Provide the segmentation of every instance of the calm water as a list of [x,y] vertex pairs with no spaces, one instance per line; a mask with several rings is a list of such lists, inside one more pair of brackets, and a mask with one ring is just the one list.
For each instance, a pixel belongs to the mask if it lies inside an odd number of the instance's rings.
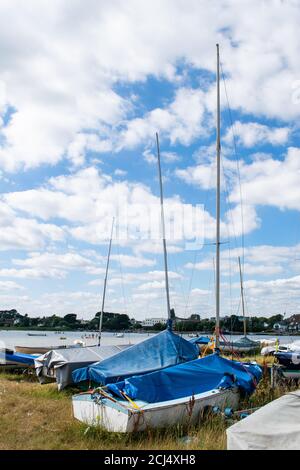
[[[52,349],[62,345],[73,345],[75,340],[82,340],[89,346],[97,344],[97,336],[92,337],[90,332],[67,332],[59,333],[51,331],[27,331],[5,330],[0,330],[0,347],[14,348],[16,346],[46,346]],[[124,338],[119,338],[113,333],[108,333],[104,332],[102,335],[102,345],[109,345],[134,344],[143,340],[150,336],[152,334],[130,333],[124,333]],[[300,339],[299,336],[278,336],[280,344],[287,344]],[[269,339],[276,338],[276,335],[272,336],[266,335],[248,335],[255,340],[260,340],[264,338]],[[235,335],[231,337],[227,334],[226,339],[237,339],[242,336]],[[30,336],[28,334],[44,334],[47,336]],[[189,338],[185,334],[184,337]]]

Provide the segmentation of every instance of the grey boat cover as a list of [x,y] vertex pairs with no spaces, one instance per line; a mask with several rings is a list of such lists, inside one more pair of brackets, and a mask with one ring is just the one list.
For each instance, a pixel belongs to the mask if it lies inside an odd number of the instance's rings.
[[251,415],[228,428],[227,431],[227,450],[300,450],[300,390],[285,395],[278,399],[271,402],[258,410]]
[[117,345],[109,346],[105,345],[97,346],[59,349],[51,350],[35,359],[35,369],[40,383],[45,383],[49,382],[49,379],[56,380],[58,387],[58,391],[73,383],[72,376],[72,371],[79,368],[91,365],[96,362],[100,362],[118,353],[132,345],[127,344],[125,345]]

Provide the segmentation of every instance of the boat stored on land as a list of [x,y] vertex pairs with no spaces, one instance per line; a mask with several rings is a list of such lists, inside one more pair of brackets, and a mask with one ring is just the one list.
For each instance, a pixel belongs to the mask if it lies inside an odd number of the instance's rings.
[[238,422],[227,429],[227,450],[300,450],[300,390],[287,394],[269,403],[255,412],[251,415]]
[[0,366],[3,370],[3,368],[30,367],[34,367],[34,361],[36,357],[32,355],[28,354],[19,353],[9,349],[0,349]]
[[51,381],[56,381],[59,390],[63,389],[67,386],[73,384],[72,373],[75,369],[89,366],[94,363],[101,361],[110,357],[129,347],[130,345],[109,346],[101,345],[102,346],[97,346],[77,348],[71,348],[51,350],[36,358],[35,365],[36,373],[41,384]]
[[239,363],[222,358],[216,353],[206,357],[148,374],[129,378],[115,384],[110,384],[106,387],[97,389],[92,393],[86,393],[75,395],[72,400],[74,417],[83,422],[90,425],[99,425],[109,431],[116,432],[130,432],[143,431],[149,428],[160,428],[179,424],[197,424],[202,414],[217,405],[221,410],[228,406],[235,410],[238,405],[240,394],[249,394],[253,392],[257,382],[261,376],[261,369],[256,365]]
[[15,346],[16,353],[17,352],[28,354],[44,354],[50,350],[67,349],[83,347],[79,344],[75,344],[77,345],[67,345],[47,346]]
[[72,375],[74,383],[87,382],[91,381],[96,384],[105,385],[122,379],[130,376],[144,374],[185,362],[193,360],[197,358],[199,354],[197,346],[192,344],[183,338],[169,330],[164,331],[150,337],[139,343],[135,344],[128,348],[109,358],[86,367],[75,370]]
[[235,341],[220,341],[220,348],[221,352],[226,353],[240,353],[244,354],[255,353],[260,351],[260,343],[256,341],[251,340],[249,337],[245,336]]

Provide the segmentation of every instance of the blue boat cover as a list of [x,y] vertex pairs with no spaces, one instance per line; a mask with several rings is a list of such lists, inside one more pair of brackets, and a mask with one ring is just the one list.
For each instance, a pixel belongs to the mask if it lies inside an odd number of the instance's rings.
[[199,336],[201,337],[196,337],[189,340],[191,342],[189,343],[196,344],[208,344],[210,342],[210,338],[209,338],[205,336]]
[[141,400],[150,403],[154,403],[188,397],[214,389],[221,387],[228,388],[234,385],[238,387],[244,394],[251,394],[255,389],[256,385],[262,376],[262,370],[257,364],[247,364],[222,358],[217,354],[213,354],[203,358],[144,375],[129,378],[115,384],[109,384],[108,389],[114,394],[123,398],[121,392],[124,392],[129,398]]
[[3,364],[9,363],[25,364],[23,365],[33,366],[34,364],[34,359],[37,357],[32,355],[28,354],[10,351],[1,351],[0,354],[0,362]]
[[188,341],[167,329],[162,332],[148,338],[109,358],[86,367],[77,369],[73,371],[72,376],[74,383],[90,380],[98,384],[104,385],[108,383],[112,383],[134,375],[144,374],[185,362],[196,359],[199,355],[198,347],[192,344]]

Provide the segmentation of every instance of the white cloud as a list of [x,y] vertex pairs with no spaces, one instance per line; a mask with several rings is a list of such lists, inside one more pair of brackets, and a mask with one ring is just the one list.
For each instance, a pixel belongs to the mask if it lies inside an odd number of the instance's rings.
[[0,291],[11,291],[20,290],[24,290],[24,287],[12,281],[0,281]]
[[[239,143],[248,148],[253,147],[259,145],[270,144],[275,146],[287,144],[291,131],[290,127],[269,127],[269,126],[253,122],[248,122],[244,123],[237,121],[233,124],[234,134],[237,138]],[[224,139],[224,143],[228,143],[232,142],[233,135],[232,130],[228,130],[227,134]]]
[[156,260],[147,258],[129,255],[119,254],[121,255],[113,255],[112,254],[111,259],[118,261],[122,266],[132,268],[138,268],[146,266],[150,267],[155,265],[156,264]]
[[[123,148],[133,148],[144,142],[153,141],[155,137],[155,133],[158,131],[161,137],[168,136],[172,145],[179,142],[185,145],[191,144],[192,140],[201,135],[206,133],[202,120],[203,120],[205,111],[205,93],[201,90],[185,88],[180,88],[176,93],[175,99],[165,108],[156,108],[149,112],[142,118],[136,118],[127,122],[125,128],[121,133],[118,146],[119,150]],[[168,161],[179,158],[174,153],[166,152],[163,156]],[[144,156],[150,164],[154,161],[154,156],[147,151]]]
[[[0,2],[2,56],[1,69],[0,105],[4,113],[9,105],[14,111],[8,124],[2,126],[3,146],[0,153],[1,165],[10,170],[35,167],[41,164],[55,164],[66,155],[76,166],[82,163],[87,149],[106,152],[111,150],[114,140],[111,128],[127,121],[120,146],[132,147],[158,130],[169,137],[171,142],[189,143],[203,133],[202,124],[205,108],[212,111],[215,107],[214,88],[205,83],[202,90],[188,88],[184,82],[184,73],[177,72],[176,67],[179,62],[211,72],[215,71],[215,42],[220,41],[223,68],[227,78],[227,87],[233,108],[240,108],[247,113],[255,113],[286,120],[298,118],[300,109],[293,97],[296,83],[300,75],[300,67],[297,59],[300,10],[297,1],[283,2],[271,0],[268,8],[265,2],[245,0],[240,4],[236,1],[221,3],[216,0],[207,3],[191,0],[187,9],[182,3],[169,0],[148,2],[114,0],[106,4],[92,0],[70,4],[67,0],[49,2],[29,0],[21,5],[15,0]],[[180,86],[173,101],[162,108],[151,109],[141,118],[135,116],[129,122],[128,111],[132,112],[133,96],[126,100],[114,91],[116,81],[125,83],[145,80],[148,76],[163,77]],[[252,17],[253,10],[257,12],[255,23]],[[282,140],[285,136],[277,135],[274,140]],[[16,36],[11,24],[15,25],[18,31]]]
[[47,242],[58,242],[63,240],[65,236],[64,230],[54,224],[40,223],[34,219],[30,218],[18,217],[16,213],[6,204],[0,201],[0,250],[18,249],[29,250],[39,248],[43,248]]
[[[276,207],[280,209],[293,209],[300,210],[300,187],[299,183],[300,173],[300,149],[291,147],[290,146],[284,159],[265,158],[261,160],[256,160],[249,164],[244,163],[241,167],[241,179],[243,198],[246,203],[252,205],[266,205]],[[240,193],[237,183],[233,188],[229,198],[231,202],[236,202],[240,200]]]

